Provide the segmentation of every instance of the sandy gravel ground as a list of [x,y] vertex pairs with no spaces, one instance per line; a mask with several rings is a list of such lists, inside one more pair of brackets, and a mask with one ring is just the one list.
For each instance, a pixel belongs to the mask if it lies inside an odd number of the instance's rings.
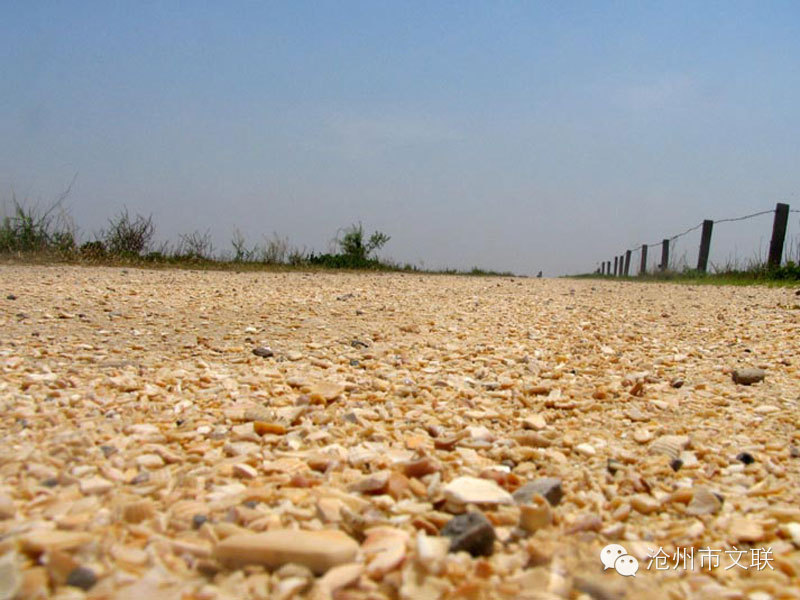
[[[750,598],[800,598],[800,299],[793,289],[702,287],[587,281],[400,275],[194,272],[101,268],[0,266],[0,598],[122,598],[126,599],[305,598],[325,599],[434,598]],[[747,386],[733,381],[733,369],[762,368],[765,379]]]

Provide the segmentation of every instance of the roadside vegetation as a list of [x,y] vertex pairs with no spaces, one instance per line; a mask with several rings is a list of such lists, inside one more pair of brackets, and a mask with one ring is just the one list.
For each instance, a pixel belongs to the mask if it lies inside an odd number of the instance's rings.
[[69,194],[69,189],[47,208],[19,201],[12,193],[10,208],[7,203],[0,214],[0,259],[7,261],[42,262],[57,262],[158,267],[163,266],[217,269],[340,269],[455,274],[486,276],[514,276],[509,272],[498,272],[474,267],[466,272],[453,269],[427,270],[412,264],[399,264],[379,257],[378,252],[392,239],[385,232],[375,231],[368,235],[360,222],[338,230],[332,245],[334,251],[322,253],[293,246],[287,238],[274,233],[259,243],[250,243],[239,229],[234,229],[229,248],[215,249],[210,230],[189,232],[179,235],[176,242],[155,243],[157,227],[151,215],[131,214],[126,207],[109,219],[107,226],[87,239],[83,238],[63,202]]
[[580,278],[650,282],[668,282],[692,284],[729,285],[754,285],[758,284],[777,285],[795,285],[800,279],[800,264],[793,260],[789,260],[780,266],[771,269],[764,260],[752,260],[742,266],[731,262],[723,267],[713,267],[705,273],[692,268],[659,270],[640,275],[624,277],[594,273],[574,276]]

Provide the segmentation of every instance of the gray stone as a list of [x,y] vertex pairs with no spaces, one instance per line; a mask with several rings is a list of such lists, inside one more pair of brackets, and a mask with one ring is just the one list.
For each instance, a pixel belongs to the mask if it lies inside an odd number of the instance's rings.
[[751,385],[751,384],[763,381],[765,377],[765,371],[757,368],[746,368],[742,369],[737,369],[732,372],[732,378],[735,383],[741,385]]
[[113,446],[109,445],[102,445],[101,444],[100,449],[103,454],[105,458],[109,458],[112,455],[117,452],[117,448]]
[[264,346],[258,347],[253,349],[253,354],[260,357],[267,358],[271,357],[275,354],[269,347]]
[[66,581],[67,585],[79,588],[86,591],[92,588],[97,583],[97,577],[93,571],[86,567],[75,567],[69,574]]
[[192,518],[192,524],[195,529],[199,529],[204,524],[208,521],[207,515],[202,514],[195,514]]
[[466,551],[474,557],[481,556],[490,556],[493,552],[493,548],[496,535],[493,527],[486,517],[480,512],[472,512],[459,515],[450,520],[444,527],[440,533],[444,536],[450,538],[450,552]]
[[557,506],[563,497],[562,482],[560,478],[540,478],[528,483],[516,490],[513,494],[513,498],[517,504],[529,504],[534,496],[538,494],[544,497],[553,506]]

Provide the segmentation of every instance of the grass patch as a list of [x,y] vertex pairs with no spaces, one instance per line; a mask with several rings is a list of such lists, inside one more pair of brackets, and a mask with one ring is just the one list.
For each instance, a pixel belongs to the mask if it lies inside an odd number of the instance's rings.
[[377,230],[367,237],[360,222],[338,230],[333,243],[338,251],[323,253],[301,249],[291,245],[288,238],[274,234],[259,244],[249,245],[243,234],[236,228],[231,239],[231,251],[215,251],[210,230],[180,235],[176,244],[166,242],[154,247],[156,228],[152,216],[132,215],[125,208],[109,220],[106,228],[85,241],[79,240],[78,231],[63,204],[70,192],[71,186],[46,209],[20,201],[12,194],[11,209],[0,212],[0,261],[7,263],[42,264],[55,263],[156,268],[174,268],[241,271],[340,270],[398,272],[484,276],[515,276],[509,272],[498,272],[475,267],[467,271],[453,269],[427,270],[407,263],[403,265],[379,258],[376,253],[391,240],[390,236]]
[[800,266],[793,261],[789,261],[779,267],[771,268],[764,263],[752,263],[743,269],[727,268],[706,273],[693,269],[659,271],[642,275],[623,277],[616,277],[612,275],[602,275],[595,273],[571,276],[580,279],[592,279],[646,282],[666,282],[697,285],[734,285],[741,286],[756,285],[779,286],[793,286],[800,282]]

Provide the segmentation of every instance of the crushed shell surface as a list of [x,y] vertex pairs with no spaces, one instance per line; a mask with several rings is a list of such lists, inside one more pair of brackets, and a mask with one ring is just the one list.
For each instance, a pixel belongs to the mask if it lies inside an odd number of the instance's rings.
[[[740,598],[800,598],[800,391],[800,306],[792,288],[682,286],[608,281],[432,276],[412,274],[256,273],[12,265],[0,265],[0,460],[0,598],[221,600],[239,598],[387,599]],[[648,553],[661,547],[667,554],[686,547],[731,550],[771,549],[771,569],[647,570]],[[496,532],[491,557],[454,553],[441,531],[451,518],[472,511],[481,511]],[[624,578],[601,564],[600,551],[609,544],[621,544],[641,565],[636,577]],[[516,504],[513,493],[531,481],[557,477],[564,496],[554,507],[541,497]],[[740,384],[753,369],[759,370],[754,385]]]

